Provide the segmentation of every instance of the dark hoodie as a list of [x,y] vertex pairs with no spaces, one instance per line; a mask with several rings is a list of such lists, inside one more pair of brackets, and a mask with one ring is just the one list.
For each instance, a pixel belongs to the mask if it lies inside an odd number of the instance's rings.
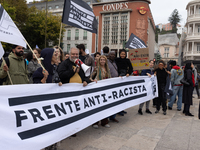
[[[127,74],[131,75],[133,72],[133,68],[131,63],[129,59],[125,57],[123,60],[120,56],[120,58],[118,58],[115,60],[117,65],[118,71],[119,76],[125,76]],[[119,53],[124,52],[126,53],[127,52],[123,50]]]
[[[42,62],[42,63],[44,67],[48,72],[49,73],[48,77],[46,81],[46,83],[56,83],[60,82],[60,80],[58,76],[57,70],[57,66],[54,64],[53,66],[51,63],[52,58],[54,51],[54,49],[50,48],[46,48],[41,51],[41,57],[45,59]],[[41,66],[40,68],[39,68],[34,72],[33,77],[33,83],[41,83],[41,79],[42,80],[44,76],[42,72],[43,70]]]

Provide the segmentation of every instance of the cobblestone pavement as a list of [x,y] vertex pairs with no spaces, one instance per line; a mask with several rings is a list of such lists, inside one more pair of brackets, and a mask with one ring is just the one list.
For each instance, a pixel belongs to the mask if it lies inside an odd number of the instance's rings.
[[111,128],[106,128],[101,126],[97,129],[92,128],[91,126],[77,133],[77,137],[70,137],[62,141],[59,145],[58,150],[200,150],[200,121],[198,118],[198,109],[199,101],[197,98],[197,94],[193,100],[194,104],[191,108],[191,113],[195,115],[194,117],[190,117],[186,116],[182,112],[176,110],[176,103],[172,110],[168,110],[166,116],[162,114],[162,110],[157,114],[155,114],[155,108],[152,107],[152,103],[150,109],[153,113],[152,115],[145,113],[144,105],[142,116],[137,113],[138,109],[138,106],[133,107],[126,110],[129,113],[124,116],[117,116],[116,119],[119,120],[119,123],[110,122]]

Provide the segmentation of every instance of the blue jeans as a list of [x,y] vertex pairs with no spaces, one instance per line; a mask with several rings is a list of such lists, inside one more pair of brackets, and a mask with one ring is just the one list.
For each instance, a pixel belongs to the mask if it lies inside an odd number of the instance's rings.
[[168,106],[172,108],[173,105],[176,98],[176,95],[178,95],[177,108],[177,109],[181,109],[182,107],[182,98],[183,86],[173,86],[173,93],[174,93],[172,97],[171,96],[169,103],[168,101]]

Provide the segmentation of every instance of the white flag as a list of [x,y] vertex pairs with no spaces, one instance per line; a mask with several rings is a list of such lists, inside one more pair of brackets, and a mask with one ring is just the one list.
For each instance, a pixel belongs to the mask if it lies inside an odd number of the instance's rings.
[[4,50],[0,41],[0,60],[2,58],[4,54]]
[[4,9],[0,3],[0,41],[8,43],[22,46],[26,48],[26,42],[23,40],[25,39],[13,21],[8,14]]

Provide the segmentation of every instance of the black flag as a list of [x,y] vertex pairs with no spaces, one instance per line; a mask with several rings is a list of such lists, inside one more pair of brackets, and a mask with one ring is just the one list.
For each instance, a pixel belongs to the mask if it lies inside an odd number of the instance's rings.
[[147,48],[147,47],[143,41],[135,35],[132,33],[128,41],[129,42],[127,42],[125,47],[130,49],[134,49]]
[[87,3],[81,0],[65,0],[64,8],[63,11],[62,22],[68,25],[69,25],[86,30],[93,33],[97,33],[97,27],[98,23],[92,9],[91,8]]

